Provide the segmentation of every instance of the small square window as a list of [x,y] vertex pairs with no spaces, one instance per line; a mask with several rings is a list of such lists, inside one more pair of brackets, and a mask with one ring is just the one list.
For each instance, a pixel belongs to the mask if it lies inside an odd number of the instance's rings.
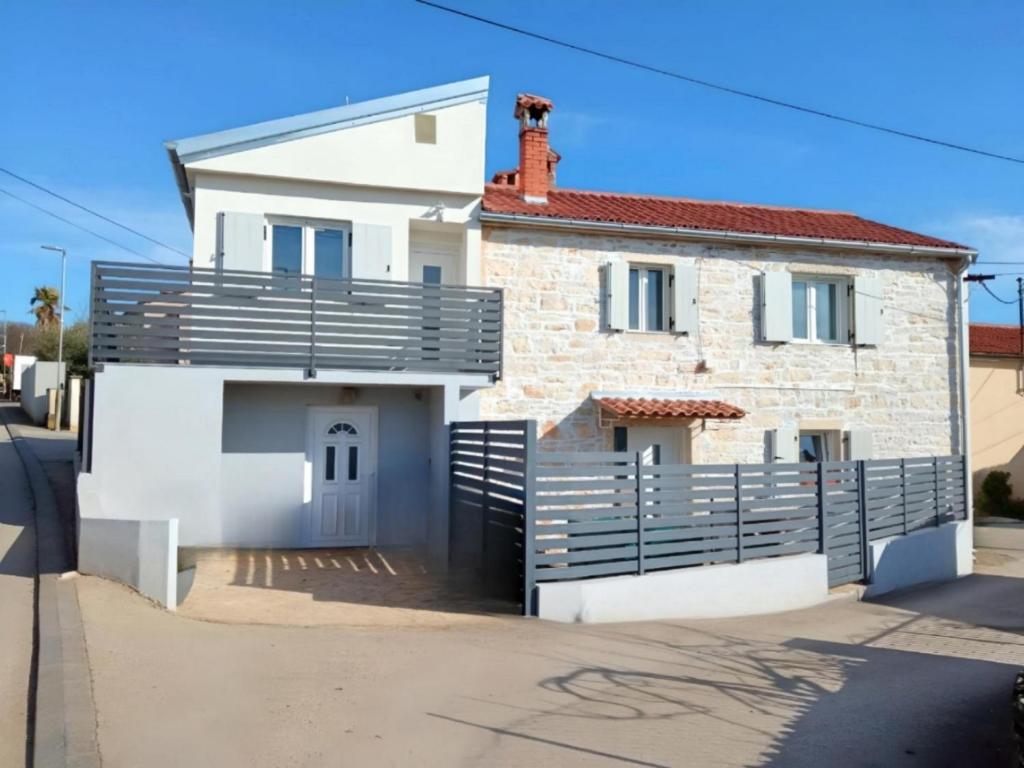
[[429,144],[436,144],[436,116],[431,114],[416,114],[414,117],[415,133],[415,139],[416,143]]

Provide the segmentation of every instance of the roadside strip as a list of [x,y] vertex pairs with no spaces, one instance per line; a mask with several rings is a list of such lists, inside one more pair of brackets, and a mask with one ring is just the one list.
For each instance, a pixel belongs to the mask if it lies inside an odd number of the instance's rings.
[[0,416],[23,465],[33,495],[37,547],[36,614],[34,668],[31,673],[35,683],[34,710],[32,714],[33,768],[97,768],[101,765],[96,730],[96,718],[83,624],[74,579],[61,579],[68,566],[63,529],[54,495],[42,466],[18,425],[11,422],[4,411],[0,409]]

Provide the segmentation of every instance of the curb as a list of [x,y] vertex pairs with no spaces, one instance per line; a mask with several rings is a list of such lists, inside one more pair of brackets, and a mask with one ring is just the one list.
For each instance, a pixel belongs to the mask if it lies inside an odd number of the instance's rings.
[[34,696],[32,762],[33,768],[73,767],[78,768],[98,768],[101,764],[96,731],[97,725],[84,631],[75,582],[59,576],[68,568],[63,531],[54,495],[41,464],[16,423],[12,423],[4,410],[0,410],[0,419],[9,434],[29,481],[34,503],[37,550],[36,635],[37,639],[33,673],[35,684]]

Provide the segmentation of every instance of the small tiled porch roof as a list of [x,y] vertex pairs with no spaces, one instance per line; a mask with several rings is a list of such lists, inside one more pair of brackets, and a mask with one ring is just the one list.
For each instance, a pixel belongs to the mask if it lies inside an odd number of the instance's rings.
[[746,416],[746,412],[737,406],[717,400],[678,398],[606,397],[596,397],[595,401],[603,412],[613,417],[649,419],[682,418],[736,419]]

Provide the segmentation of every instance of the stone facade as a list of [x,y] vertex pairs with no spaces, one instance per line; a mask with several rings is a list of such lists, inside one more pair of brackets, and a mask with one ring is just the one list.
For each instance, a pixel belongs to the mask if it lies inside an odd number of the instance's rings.
[[[742,407],[748,415],[740,420],[679,423],[692,432],[691,458],[694,463],[762,462],[769,458],[768,434],[778,427],[871,431],[874,458],[955,453],[959,451],[955,267],[933,258],[695,243],[674,239],[651,239],[485,225],[482,247],[483,283],[505,289],[505,351],[503,380],[480,396],[482,419],[534,418],[538,421],[542,450],[611,450],[613,426],[601,419],[590,395],[594,392],[622,392],[655,397],[681,393],[722,400]],[[806,343],[771,344],[759,342],[759,273],[775,269],[807,274],[868,275],[882,280],[885,323],[884,342],[877,347]],[[677,258],[692,262],[698,270],[699,332],[691,334],[613,332],[604,329],[605,264],[616,260],[655,265]]]

